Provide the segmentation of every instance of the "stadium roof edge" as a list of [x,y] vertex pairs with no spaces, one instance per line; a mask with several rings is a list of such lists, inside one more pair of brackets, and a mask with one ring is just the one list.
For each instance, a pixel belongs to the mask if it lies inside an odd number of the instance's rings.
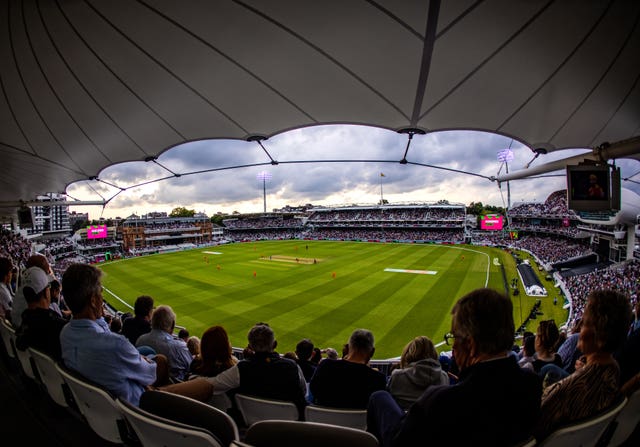
[[[293,129],[330,124],[366,125],[414,135],[453,130],[478,130],[513,138],[538,155],[566,149],[601,147],[637,136],[640,128],[640,26],[640,1],[551,2],[544,0],[521,2],[459,2],[436,0],[402,0],[379,2],[263,2],[128,2],[125,11],[120,2],[100,1],[14,2],[3,0],[5,19],[0,45],[4,55],[0,69],[4,95],[0,95],[0,148],[7,173],[0,180],[0,201],[26,200],[49,191],[65,192],[68,185],[80,181],[95,181],[106,167],[131,161],[155,162],[162,153],[188,142],[212,139],[258,142]],[[264,164],[274,164],[254,145]],[[638,147],[627,158],[640,158]],[[429,154],[427,160],[433,167],[437,158]],[[360,147],[353,147],[345,158],[357,153]],[[455,159],[455,150],[446,155]]]

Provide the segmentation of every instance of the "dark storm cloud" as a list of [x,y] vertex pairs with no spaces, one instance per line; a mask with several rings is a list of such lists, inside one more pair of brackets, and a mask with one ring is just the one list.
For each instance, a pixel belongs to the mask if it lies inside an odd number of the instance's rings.
[[515,157],[526,158],[532,155],[531,151],[517,142],[502,136],[481,132],[459,131],[446,131],[426,135],[419,138],[415,137],[408,158],[411,161],[444,166],[466,171],[488,175],[494,175],[500,167],[497,157],[498,153],[510,147]]
[[343,163],[320,163],[316,164],[292,165],[285,166],[281,169],[274,171],[274,178],[278,179],[283,178],[282,186],[286,189],[287,195],[291,194],[299,198],[307,197],[310,200],[321,200],[328,195],[347,189],[356,187],[363,176],[362,172],[363,168],[361,164]]
[[171,174],[153,162],[129,162],[109,167],[102,171],[99,178],[121,187],[129,187],[149,180],[150,179],[165,177]]
[[152,194],[135,195],[131,194],[131,195],[118,196],[115,200],[118,206],[124,208],[131,207],[135,208],[140,206],[145,203],[149,203],[159,205],[165,203],[158,200],[158,197]]
[[[490,177],[506,172],[507,167],[497,159],[498,152],[511,147],[515,159],[508,163],[509,172],[520,170],[534,158],[531,150],[510,138],[485,132],[449,131],[414,136],[407,155],[408,164],[399,164],[407,146],[408,136],[383,129],[360,126],[339,126],[335,125],[300,129],[277,135],[263,142],[265,150],[254,142],[222,140],[192,142],[169,150],[158,159],[158,163],[183,176],[159,182],[151,187],[133,188],[115,198],[111,207],[156,206],[190,206],[194,204],[210,206],[210,214],[220,207],[233,207],[239,202],[261,204],[263,196],[262,182],[255,177],[261,171],[268,171],[272,178],[265,184],[269,202],[279,201],[280,205],[308,203],[320,204],[330,196],[334,201],[347,196],[362,203],[376,201],[382,187],[385,196],[397,201],[432,201],[444,199],[466,203],[479,200],[487,204],[506,205],[508,198],[507,183],[500,185],[485,178],[424,166],[432,165]],[[108,168],[101,176],[116,184],[130,185],[171,175],[155,163],[135,162]],[[511,203],[534,200],[542,201],[553,191],[565,188],[565,180],[562,176],[510,181]],[[532,167],[574,155],[577,151],[563,151],[542,156],[532,162]],[[639,170],[637,161],[629,161],[626,175],[631,175],[634,168]],[[230,169],[225,168],[261,163],[267,165]],[[103,195],[108,188],[98,184],[98,189]],[[280,163],[272,167],[269,156]],[[212,171],[193,175],[187,175],[196,171]]]
[[279,160],[369,160],[373,159],[392,160],[400,160],[406,143],[406,137],[387,130],[362,126],[334,126],[324,126],[296,130],[279,135],[264,143],[267,148],[271,147]]
[[266,162],[270,161],[256,142],[248,142],[233,140],[208,140],[188,143],[173,148],[167,151],[159,157],[158,161],[176,172],[187,172],[198,171],[213,168],[219,168]]

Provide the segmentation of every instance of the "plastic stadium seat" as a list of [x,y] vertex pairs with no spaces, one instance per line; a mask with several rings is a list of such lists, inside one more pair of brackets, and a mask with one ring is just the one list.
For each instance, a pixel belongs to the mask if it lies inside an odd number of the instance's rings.
[[536,445],[547,447],[554,447],[575,446],[588,447],[595,446],[609,425],[627,403],[628,399],[626,397],[607,410],[589,419],[560,428],[555,431]]
[[143,410],[121,399],[116,399],[116,403],[135,432],[139,440],[143,447],[160,447],[169,446],[192,447],[223,447],[223,445],[212,433],[204,429],[159,417]]
[[10,356],[17,359],[20,365],[21,369],[25,376],[34,381],[40,384],[40,379],[34,371],[30,354],[26,351],[22,351],[17,348],[15,343],[16,337],[15,329],[5,320],[3,318],[1,323],[2,327],[2,337]]
[[266,420],[257,422],[249,427],[246,433],[244,442],[255,447],[343,447],[375,447],[379,445],[377,439],[372,434],[362,430],[321,423],[294,421],[284,421]]
[[93,383],[76,372],[64,367],[61,363],[56,363],[56,367],[71,391],[80,412],[93,431],[105,440],[124,445],[130,441],[130,435],[124,414],[116,403],[115,398],[107,391],[98,385]]
[[15,347],[12,340],[15,336],[15,331],[11,325],[3,318],[0,318],[0,331],[5,349],[9,358],[15,359],[16,357]]
[[140,409],[158,417],[166,419],[205,430],[214,435],[217,440],[225,447],[229,446],[233,440],[239,440],[239,432],[236,423],[227,413],[209,405],[188,397],[163,391],[146,391],[140,398]]
[[[16,354],[23,372],[25,376],[37,383],[41,385],[41,381],[31,357],[30,353],[26,350],[21,350],[17,348],[15,350]],[[15,346],[15,336],[13,340]]]
[[311,422],[316,422],[342,426],[364,430],[366,429],[367,417],[367,410],[362,410],[335,408],[326,407],[314,405],[308,405],[305,409],[305,420]]
[[531,437],[531,438],[513,447],[533,447],[537,445],[536,440],[534,437]]
[[[30,347],[28,350],[35,365],[42,383],[53,401],[57,404],[63,407],[70,407],[68,386],[65,382],[63,377],[56,367],[56,361],[48,355],[34,348]],[[72,403],[71,407],[75,407]]]
[[628,397],[627,403],[617,415],[612,423],[615,424],[613,434],[608,445],[614,447],[619,446],[625,442],[633,432],[640,422],[640,389],[637,390]]
[[299,418],[299,413],[296,405],[291,402],[260,398],[241,394],[235,394],[235,400],[238,408],[247,427],[259,421],[266,420],[274,420],[297,421]]

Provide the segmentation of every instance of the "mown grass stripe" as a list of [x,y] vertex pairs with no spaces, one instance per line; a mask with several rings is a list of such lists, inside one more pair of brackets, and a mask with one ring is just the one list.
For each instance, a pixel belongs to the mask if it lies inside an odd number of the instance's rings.
[[[460,294],[484,283],[486,264],[484,256],[446,246],[414,244],[387,244],[311,241],[269,241],[256,243],[236,244],[220,247],[221,255],[206,255],[197,250],[152,256],[105,264],[100,267],[105,271],[104,284],[130,304],[141,294],[149,294],[160,304],[171,304],[178,316],[178,324],[187,327],[193,335],[200,335],[209,326],[220,324],[226,328],[234,346],[246,346],[246,335],[251,326],[258,321],[268,322],[274,327],[281,352],[291,351],[302,337],[309,337],[320,346],[331,346],[339,350],[355,327],[365,327],[372,330],[377,342],[376,358],[394,357],[399,355],[403,346],[414,337],[422,334],[437,339],[442,338],[443,328],[449,325],[449,310]],[[270,263],[258,258],[270,255],[315,258],[322,260],[316,264]],[[384,273],[386,267],[438,270],[438,275],[407,275]],[[499,274],[492,267],[490,279]],[[478,248],[484,254],[494,249]]]

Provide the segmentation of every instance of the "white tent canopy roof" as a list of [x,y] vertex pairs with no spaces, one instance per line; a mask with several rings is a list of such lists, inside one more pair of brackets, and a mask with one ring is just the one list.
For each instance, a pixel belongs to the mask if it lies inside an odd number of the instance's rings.
[[4,167],[0,180],[0,201],[30,200],[44,192],[63,192],[69,183],[98,176],[105,167],[126,161],[155,159],[162,152],[181,143],[203,139],[247,139],[267,137],[295,128],[335,123],[372,125],[398,131],[423,132],[457,129],[476,129],[510,136],[533,149],[555,150],[591,147],[640,135],[640,1],[512,1],[329,0],[228,1],[122,0],[51,1],[1,0],[0,19],[0,151]]

